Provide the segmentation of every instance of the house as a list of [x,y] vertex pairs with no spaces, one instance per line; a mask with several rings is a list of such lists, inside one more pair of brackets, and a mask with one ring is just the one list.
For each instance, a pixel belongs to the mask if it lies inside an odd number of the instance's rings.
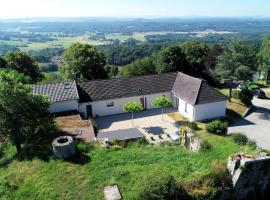
[[52,103],[49,109],[50,113],[56,113],[70,111],[78,111],[78,103],[79,99],[77,87],[75,81],[68,81],[66,82],[53,83],[45,84],[41,84],[33,85],[32,89],[34,94],[39,94],[47,96]]
[[191,121],[195,121],[221,117],[225,116],[227,98],[213,88],[208,85],[207,82],[201,79],[195,78],[179,72],[173,72],[175,73],[170,73],[154,75],[149,75],[126,78],[120,78],[109,80],[99,80],[80,82],[71,82],[37,85],[33,85],[33,92],[36,94],[40,94],[47,95],[52,102],[50,109],[51,113],[70,111],[75,110],[81,113],[85,117],[94,117],[111,115],[124,113],[123,108],[124,103],[131,101],[139,102],[143,105],[144,109],[153,109],[152,101],[157,97],[166,96],[173,100],[173,107],[177,108],[180,114],[186,117]]

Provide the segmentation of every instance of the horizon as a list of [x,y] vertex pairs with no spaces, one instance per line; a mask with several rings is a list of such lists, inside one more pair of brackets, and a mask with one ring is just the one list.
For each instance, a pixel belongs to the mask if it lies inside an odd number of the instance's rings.
[[32,18],[87,18],[96,17],[101,18],[142,18],[146,19],[169,18],[269,18],[270,16],[268,11],[270,8],[270,3],[266,0],[261,0],[260,3],[254,1],[236,0],[228,0],[225,2],[221,0],[191,0],[187,1],[183,0],[167,0],[166,2],[162,0],[150,0],[146,2],[142,0],[85,0],[78,0],[75,2],[71,0],[46,0],[46,2],[41,0],[27,0],[23,1],[17,0],[10,0],[1,3],[3,9],[0,14],[0,20],[6,20]]

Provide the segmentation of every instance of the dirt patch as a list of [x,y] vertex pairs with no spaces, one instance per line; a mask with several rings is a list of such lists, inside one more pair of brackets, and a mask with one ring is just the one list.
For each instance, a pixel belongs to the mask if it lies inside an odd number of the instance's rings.
[[94,129],[91,121],[89,120],[82,120],[79,114],[75,115],[71,115],[67,116],[56,117],[55,120],[60,129],[69,135],[82,140],[88,142],[94,141],[95,139]]

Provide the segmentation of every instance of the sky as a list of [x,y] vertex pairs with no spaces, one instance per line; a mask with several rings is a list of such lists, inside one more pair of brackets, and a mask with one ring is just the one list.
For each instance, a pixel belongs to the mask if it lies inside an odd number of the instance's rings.
[[146,18],[165,17],[246,17],[244,16],[253,17],[270,17],[270,0],[0,0],[0,19],[35,17],[142,17]]

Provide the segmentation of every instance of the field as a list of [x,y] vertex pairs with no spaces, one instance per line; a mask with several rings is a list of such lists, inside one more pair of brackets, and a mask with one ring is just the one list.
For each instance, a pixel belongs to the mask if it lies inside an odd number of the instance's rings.
[[93,46],[110,44],[110,42],[106,41],[91,40],[86,36],[77,36],[75,37],[57,37],[53,38],[56,40],[45,42],[29,42],[25,40],[20,41],[14,40],[0,40],[0,44],[5,44],[14,46],[18,46],[22,51],[39,50],[47,48],[51,48],[62,47],[66,48],[70,46],[73,43],[80,42],[80,43],[93,45]]
[[41,199],[62,199],[85,199],[98,200],[103,199],[103,187],[108,184],[118,184],[124,199],[138,199],[145,187],[150,186],[163,177],[174,176],[177,182],[181,184],[190,195],[194,196],[198,195],[206,199],[206,195],[217,193],[216,182],[225,181],[230,177],[226,173],[226,164],[228,155],[241,151],[249,153],[258,153],[245,146],[240,146],[234,143],[230,137],[212,135],[205,132],[205,124],[199,124],[200,130],[196,133],[211,143],[213,149],[193,153],[188,151],[177,145],[154,146],[145,144],[133,143],[124,148],[119,148],[105,149],[93,144],[88,149],[83,156],[83,159],[74,161],[67,161],[55,160],[51,158],[48,160],[43,160],[36,158],[29,160],[21,160],[14,157],[14,147],[9,147],[0,158],[0,199]]

